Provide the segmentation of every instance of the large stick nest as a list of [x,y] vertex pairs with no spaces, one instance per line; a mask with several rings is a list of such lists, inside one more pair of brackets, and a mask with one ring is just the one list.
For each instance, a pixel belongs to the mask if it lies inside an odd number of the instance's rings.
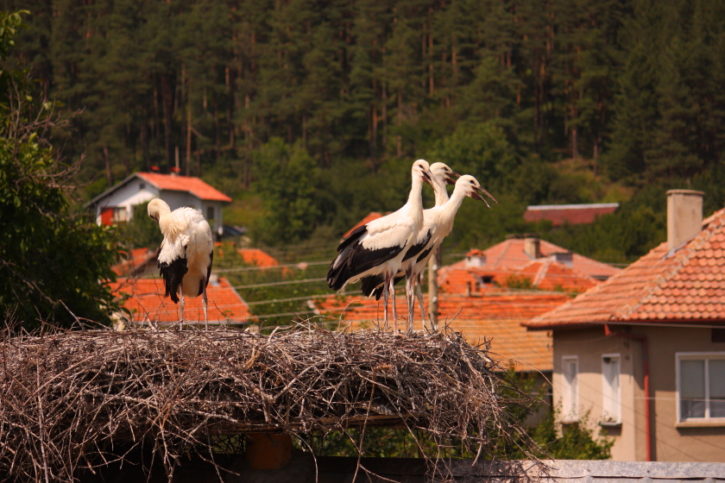
[[439,442],[459,439],[475,452],[494,446],[497,438],[509,433],[503,403],[497,392],[496,364],[487,356],[487,347],[472,347],[457,334],[396,335],[376,331],[348,333],[308,329],[278,332],[268,336],[228,330],[158,331],[79,331],[5,340],[0,346],[0,473],[14,480],[76,480],[80,470],[90,471],[128,457],[130,449],[144,446],[162,461],[170,476],[183,455],[193,453],[210,455],[219,445],[220,437],[254,431],[282,431],[303,437],[315,430],[345,429],[351,426],[394,421],[410,429],[423,429]]

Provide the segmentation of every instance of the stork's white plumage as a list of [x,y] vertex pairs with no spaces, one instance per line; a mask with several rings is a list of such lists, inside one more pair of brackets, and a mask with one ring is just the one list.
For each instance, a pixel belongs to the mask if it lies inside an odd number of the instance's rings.
[[[470,175],[464,175],[457,179],[452,195],[444,202],[424,211],[424,218],[423,227],[417,238],[418,243],[408,251],[413,255],[406,254],[405,260],[395,278],[395,283],[405,275],[408,294],[417,293],[422,315],[425,314],[422,297],[422,292],[418,283],[420,276],[427,265],[428,261],[452,230],[455,217],[465,197],[469,197],[480,200],[490,207],[485,195],[495,202],[495,198],[486,190],[482,188],[476,178]],[[379,298],[382,282],[379,278],[371,277],[363,281],[363,292],[367,295]],[[436,179],[434,173],[432,186],[446,187],[440,176]],[[409,309],[408,330],[412,330],[412,300]]]
[[328,286],[335,290],[339,290],[349,283],[353,283],[368,275],[381,275],[383,282],[382,294],[384,298],[384,319],[386,327],[388,323],[388,295],[392,294],[393,316],[397,331],[397,315],[393,282],[394,276],[400,268],[404,255],[413,243],[422,226],[423,220],[422,195],[422,185],[424,181],[430,181],[430,172],[428,163],[424,160],[418,160],[413,163],[411,170],[411,187],[406,204],[398,210],[390,214],[372,221],[355,229],[337,248],[338,254],[331,264],[327,277]]
[[184,296],[202,296],[202,301],[205,324],[208,324],[207,301],[206,288],[208,284],[213,260],[213,240],[210,226],[200,211],[187,207],[178,208],[172,211],[167,203],[157,197],[148,203],[148,215],[158,222],[161,231],[164,236],[158,258],[158,265],[165,284],[165,296],[170,296],[175,303],[179,302],[179,319],[183,323]]

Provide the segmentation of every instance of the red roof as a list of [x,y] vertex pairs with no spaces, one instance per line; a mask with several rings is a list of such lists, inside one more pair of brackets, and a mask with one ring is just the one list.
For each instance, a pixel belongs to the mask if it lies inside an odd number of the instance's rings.
[[[164,287],[163,280],[158,278],[145,278],[141,279],[125,278],[119,278],[117,282],[110,284],[112,292],[121,299],[123,307],[131,312],[134,322],[174,322],[178,321],[177,305],[169,298],[164,296]],[[210,283],[207,288],[208,302],[208,318],[210,322],[240,322],[247,321],[251,316],[247,305],[226,279],[220,277],[216,283]],[[185,297],[185,309],[184,316],[185,320],[204,322],[201,297]]]
[[246,264],[253,265],[264,268],[279,266],[279,262],[273,257],[261,249],[253,248],[245,248],[236,250]]
[[673,253],[668,250],[667,242],[663,243],[610,279],[582,294],[567,304],[526,323],[529,328],[546,328],[600,324],[611,322],[631,324],[654,322],[725,324],[725,209],[721,209],[703,222],[703,230],[683,247]]
[[[533,260],[540,260],[546,258],[559,257],[563,254],[571,254],[571,260],[561,264],[575,271],[578,275],[600,279],[607,278],[621,270],[612,266],[569,251],[559,246],[542,239],[540,241],[540,257],[536,259],[528,256],[524,250],[524,238],[510,238],[500,243],[483,250],[472,250],[467,254],[467,258],[449,266],[457,268],[466,268],[476,261],[482,262],[477,268],[496,271],[517,271],[529,264]],[[472,260],[477,256],[479,260]]]
[[126,252],[125,260],[112,266],[111,269],[118,275],[122,276],[131,274],[135,269],[149,262],[155,255],[155,251],[148,248],[137,248]]
[[590,288],[597,284],[598,280],[580,273],[562,264],[550,259],[537,259],[519,268],[501,269],[487,269],[458,263],[439,269],[438,281],[441,291],[448,293],[464,294],[485,292],[496,286],[518,288],[523,284],[543,290],[563,290],[571,292],[581,292]]
[[[551,337],[546,332],[529,332],[522,326],[522,322],[565,303],[570,298],[563,293],[498,291],[489,293],[485,296],[466,296],[442,294],[439,298],[439,323],[461,333],[473,345],[490,338],[493,355],[502,363],[512,363],[517,370],[552,371],[552,354]],[[339,319],[342,326],[354,330],[382,326],[383,312],[383,302],[361,296],[346,296],[332,295],[314,302],[318,310]],[[399,317],[399,328],[404,328],[407,310],[404,297],[399,295],[396,299]],[[415,329],[421,330],[421,321],[416,307]]]
[[600,203],[596,204],[578,204],[556,205],[536,205],[528,206],[523,218],[529,222],[534,222],[544,220],[548,220],[552,222],[554,226],[559,226],[565,224],[588,224],[593,222],[597,217],[615,212],[619,205],[618,203]]
[[371,212],[346,232],[344,234],[342,237],[344,239],[348,237],[355,229],[372,221],[383,216],[383,214],[379,212]]
[[163,190],[180,191],[188,192],[200,199],[210,201],[220,201],[229,203],[233,200],[223,193],[217,190],[199,178],[186,176],[164,174],[148,172],[140,172],[136,174],[146,181]]

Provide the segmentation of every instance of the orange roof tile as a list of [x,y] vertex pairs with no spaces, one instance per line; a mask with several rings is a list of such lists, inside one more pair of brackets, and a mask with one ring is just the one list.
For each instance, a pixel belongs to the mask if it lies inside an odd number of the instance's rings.
[[[534,260],[524,252],[524,238],[511,238],[483,250],[474,249],[468,252],[467,258],[449,266],[454,267],[466,267],[471,264],[468,259],[472,257],[486,257],[478,267],[483,269],[494,270],[517,270]],[[599,278],[606,278],[620,271],[620,269],[578,254],[571,252],[571,269],[585,276]],[[542,239],[540,243],[541,258],[551,258],[563,253],[570,253],[566,249]]]
[[270,267],[275,267],[279,265],[279,262],[273,257],[261,249],[253,248],[245,248],[236,250],[247,264],[254,265],[265,268]]
[[612,322],[634,324],[666,321],[685,324],[699,322],[725,324],[725,208],[720,210],[704,221],[702,231],[679,250],[670,253],[666,242],[661,244],[619,273],[564,305],[526,323],[529,328],[547,328]]
[[[570,298],[561,293],[500,291],[483,296],[440,295],[439,300],[439,323],[461,333],[470,343],[477,344],[486,339],[491,340],[492,354],[502,363],[512,363],[517,370],[552,371],[552,355],[551,338],[547,333],[526,331],[520,323],[566,302]],[[361,296],[346,296],[332,295],[315,301],[314,305],[319,312],[338,318],[344,328],[356,329],[375,327],[383,322],[383,302]],[[407,313],[403,296],[395,298],[399,315]],[[414,325],[416,329],[421,330],[419,315]],[[405,322],[400,322],[401,329]]]
[[536,205],[528,206],[524,216],[524,221],[533,222],[543,220],[548,220],[552,222],[553,226],[560,226],[564,224],[586,224],[591,223],[597,218],[602,215],[614,213],[620,204],[616,203],[598,203],[596,204],[578,204],[556,205]]
[[111,268],[117,275],[121,276],[128,275],[140,266],[150,261],[151,258],[155,256],[155,251],[148,248],[137,248],[126,252],[125,260],[112,266]]
[[344,234],[342,237],[344,239],[348,237],[355,229],[372,221],[385,215],[379,212],[371,212],[346,232]]
[[463,266],[459,263],[439,269],[438,282],[442,292],[463,294],[484,292],[494,286],[507,286],[516,288],[516,284],[527,280],[531,286],[543,290],[564,290],[572,292],[581,292],[590,288],[600,282],[593,278],[580,273],[564,265],[549,259],[533,260],[520,268],[502,269],[488,269],[475,266],[469,267]]
[[182,191],[189,192],[198,198],[204,200],[214,201],[231,202],[231,198],[211,186],[199,178],[186,176],[164,174],[147,172],[139,172],[137,175],[158,188],[163,190]]
[[[138,279],[128,278],[121,278],[110,284],[111,290],[121,301],[123,307],[131,312],[134,322],[174,322],[178,321],[177,305],[169,298],[164,296],[164,287],[163,280],[159,278]],[[208,318],[210,322],[240,322],[247,321],[251,315],[247,305],[226,279],[220,277],[216,284],[210,283],[207,288],[208,302]],[[201,297],[186,297],[184,318],[188,320],[204,321],[203,315]]]

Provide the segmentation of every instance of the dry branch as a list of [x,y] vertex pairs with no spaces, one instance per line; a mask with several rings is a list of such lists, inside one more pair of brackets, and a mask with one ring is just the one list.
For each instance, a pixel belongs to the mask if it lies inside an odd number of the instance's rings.
[[409,428],[426,430],[436,441],[462,440],[474,452],[494,446],[497,438],[511,434],[497,387],[494,362],[487,357],[487,347],[472,347],[456,334],[396,336],[378,331],[347,333],[307,329],[273,333],[269,336],[226,330],[160,331],[79,331],[10,339],[0,345],[0,473],[13,480],[76,480],[80,470],[92,471],[128,457],[129,451],[142,446],[164,463],[169,479],[182,456],[194,453],[210,456],[222,436],[252,431],[282,431],[301,436],[314,430],[343,429],[356,425],[397,422]]

